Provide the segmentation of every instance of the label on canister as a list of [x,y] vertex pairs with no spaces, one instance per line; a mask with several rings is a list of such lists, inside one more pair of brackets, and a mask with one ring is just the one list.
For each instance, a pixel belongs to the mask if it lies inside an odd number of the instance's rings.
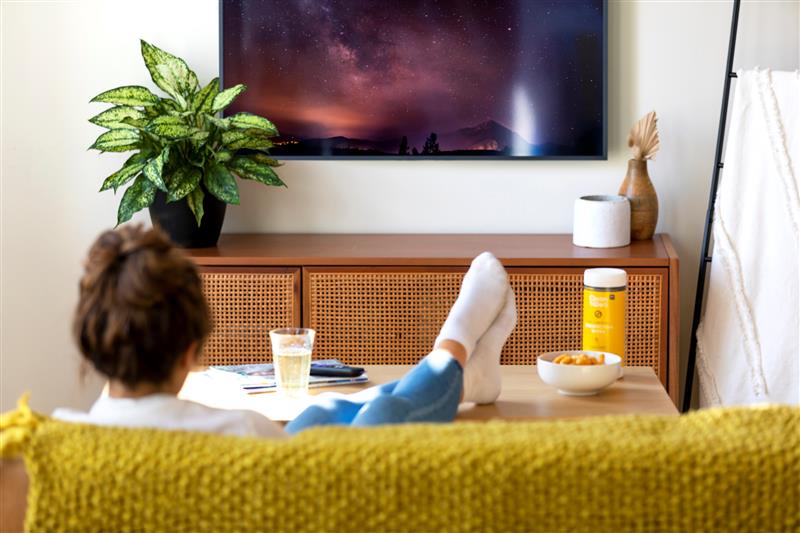
[[596,289],[585,286],[583,302],[583,324],[582,349],[588,351],[599,351],[608,352],[619,355],[624,361],[625,351],[625,326],[626,292],[624,288],[616,289]]

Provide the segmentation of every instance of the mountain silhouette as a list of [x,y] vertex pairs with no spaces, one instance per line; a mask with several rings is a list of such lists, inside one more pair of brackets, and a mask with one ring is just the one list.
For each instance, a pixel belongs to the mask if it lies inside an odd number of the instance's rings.
[[527,141],[515,132],[493,120],[487,120],[477,125],[463,128],[443,134],[439,138],[440,147],[442,151],[461,150],[492,150],[501,151],[507,148],[522,148],[526,153],[530,153],[533,148]]
[[[533,146],[514,131],[493,120],[487,120],[479,124],[454,130],[437,136],[441,156],[450,153],[462,155],[477,154],[482,152],[511,155],[536,155],[539,151],[539,147]],[[291,141],[291,144],[277,143],[272,152],[276,155],[289,155],[306,153],[328,155],[336,154],[343,155],[397,155],[402,138],[394,138],[377,140],[336,136],[325,138],[303,138],[292,135],[283,135],[282,141]],[[415,144],[412,140],[412,147],[422,146],[421,141]]]
[[337,136],[326,138],[313,138],[301,140],[304,145],[311,148],[324,148],[330,150],[352,150],[371,151],[393,153],[397,151],[400,141],[395,139],[379,141],[375,141],[366,139],[352,138],[344,136]]

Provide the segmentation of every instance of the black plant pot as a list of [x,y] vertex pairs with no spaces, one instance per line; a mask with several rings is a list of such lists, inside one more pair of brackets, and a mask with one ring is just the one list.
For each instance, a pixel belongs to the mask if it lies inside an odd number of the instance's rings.
[[227,204],[212,196],[202,185],[204,194],[204,214],[200,226],[197,225],[195,217],[185,199],[180,201],[167,203],[166,193],[158,191],[153,202],[149,208],[150,215],[154,225],[158,226],[167,233],[174,243],[181,247],[190,248],[212,247],[217,244],[224,219]]

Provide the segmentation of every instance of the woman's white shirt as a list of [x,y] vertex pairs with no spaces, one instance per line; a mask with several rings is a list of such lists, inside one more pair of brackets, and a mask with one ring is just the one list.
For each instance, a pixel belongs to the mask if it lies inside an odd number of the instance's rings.
[[279,438],[288,436],[281,426],[256,412],[247,410],[230,410],[214,408],[166,394],[153,394],[137,398],[113,398],[103,395],[96,401],[88,412],[62,408],[54,410],[53,417],[64,421],[105,426],[113,426],[137,428],[153,428],[204,432],[217,434]]

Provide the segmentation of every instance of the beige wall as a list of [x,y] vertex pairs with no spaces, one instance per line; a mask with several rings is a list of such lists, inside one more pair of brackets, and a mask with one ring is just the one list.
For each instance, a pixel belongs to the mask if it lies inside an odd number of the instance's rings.
[[[581,194],[615,192],[625,171],[627,155],[624,143],[629,126],[641,115],[654,108],[658,113],[663,148],[650,170],[661,200],[659,231],[672,233],[682,259],[683,339],[686,344],[717,124],[730,19],[730,2],[709,1],[609,1],[609,160],[589,162],[289,162],[280,173],[290,187],[286,191],[242,184],[243,206],[230,209],[224,231],[326,232],[571,232],[572,201]],[[22,391],[33,391],[32,406],[47,411],[58,405],[87,406],[99,388],[94,378],[82,384],[78,377],[78,357],[69,337],[69,318],[75,299],[81,258],[95,234],[114,223],[117,199],[110,193],[96,194],[102,181],[125,157],[85,151],[99,131],[85,120],[103,108],[86,102],[100,91],[122,84],[151,84],[138,55],[138,38],[143,38],[187,59],[203,81],[217,74],[218,20],[216,0],[181,2],[168,0],[123,2],[10,2],[2,1],[2,267],[0,344],[1,410],[7,410]],[[745,2],[737,65],[798,68],[800,5],[794,1]]]

